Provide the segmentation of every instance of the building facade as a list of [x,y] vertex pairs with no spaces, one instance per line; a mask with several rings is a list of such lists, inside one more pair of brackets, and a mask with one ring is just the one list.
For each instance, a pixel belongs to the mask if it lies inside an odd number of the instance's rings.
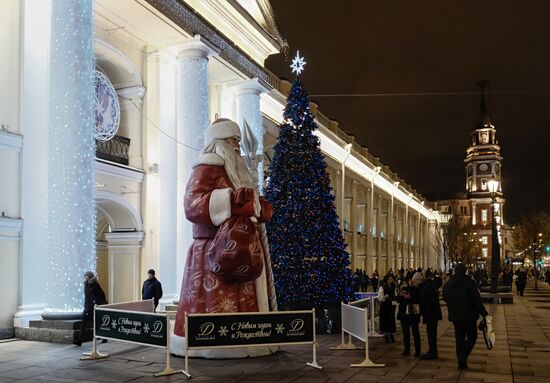
[[[71,12],[62,13],[53,0],[5,0],[0,3],[0,43],[7,61],[0,68],[0,84],[11,91],[0,94],[0,158],[3,165],[0,169],[0,268],[6,271],[3,280],[4,292],[0,298],[0,337],[9,337],[28,326],[30,320],[39,318],[52,304],[44,292],[55,282],[62,282],[59,288],[79,289],[82,270],[73,270],[73,259],[83,259],[96,265],[98,276],[110,303],[140,299],[140,289],[147,269],[154,268],[164,287],[163,305],[171,303],[178,297],[183,270],[184,255],[191,241],[190,225],[183,215],[183,192],[193,161],[202,145],[202,132],[216,116],[232,118],[242,126],[246,120],[259,142],[258,154],[263,159],[258,172],[267,172],[290,84],[280,80],[263,66],[270,54],[277,54],[285,43],[276,28],[268,1],[184,0],[94,0],[92,13],[85,20],[94,26],[95,69],[116,95],[109,105],[118,110],[118,130],[110,138],[97,141],[93,170],[94,196],[78,199],[73,178],[60,181],[61,198],[71,190],[76,212],[81,205],[94,206],[96,223],[88,222],[88,228],[93,228],[94,251],[86,254],[76,250],[85,233],[69,225],[63,230],[52,206],[51,163],[52,151],[64,150],[53,145],[59,138],[51,135],[51,118],[56,116],[52,73],[63,74],[68,64],[55,59],[50,37],[65,19],[69,24]],[[352,259],[352,266],[382,273],[390,268],[440,266],[439,252],[433,239],[439,214],[428,207],[423,198],[394,173],[360,146],[312,103],[311,107],[319,127],[317,132],[325,155],[335,195],[335,203]],[[64,233],[69,247],[64,258],[51,253],[51,233],[54,228]],[[61,308],[78,309],[78,305],[54,290]],[[62,165],[79,169],[78,160]],[[87,1],[71,1],[67,4],[76,7]]]

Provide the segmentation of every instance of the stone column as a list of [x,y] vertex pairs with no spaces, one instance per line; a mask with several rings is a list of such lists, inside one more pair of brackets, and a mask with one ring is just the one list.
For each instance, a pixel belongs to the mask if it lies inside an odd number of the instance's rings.
[[[108,243],[109,271],[109,302],[125,302],[139,300],[141,299],[141,287],[142,277],[140,267],[140,256],[141,242],[144,236],[142,232],[114,232],[110,233],[106,233],[105,237]],[[163,279],[163,288],[165,282]]]
[[43,318],[81,314],[83,301],[82,276],[86,270],[95,271],[95,147],[93,131],[95,121],[92,108],[95,98],[93,85],[94,61],[94,20],[91,0],[53,0],[51,16],[50,73],[50,103],[48,149],[48,205],[46,282],[44,288],[46,294],[47,312],[43,313]]
[[24,221],[20,247],[19,272],[19,283],[20,289],[18,307],[14,317],[14,327],[28,327],[29,320],[39,319],[45,304],[44,290],[36,287],[36,281],[44,277],[46,262],[47,234],[45,228],[47,226],[48,154],[49,96],[48,90],[49,80],[48,68],[51,21],[51,0],[24,0],[20,6],[21,12],[21,56],[20,131],[24,138],[24,143],[21,154],[21,217]]
[[342,171],[339,169],[335,171],[336,176],[334,179],[334,186],[335,204],[336,212],[339,218],[340,228],[345,242],[345,239],[343,231],[344,223],[344,216],[343,212],[344,212],[343,200],[342,196],[344,192],[343,188],[342,179]]
[[186,220],[183,208],[183,199],[186,185],[192,170],[192,165],[197,159],[204,142],[204,132],[209,124],[208,62],[208,57],[218,53],[211,44],[200,36],[196,36],[185,42],[177,55],[178,62],[176,107],[177,113],[177,138],[182,144],[178,145],[177,156],[177,249],[178,263],[177,278],[179,291],[181,283],[187,251],[192,242],[191,223]]
[[405,264],[407,268],[412,266],[410,263],[410,241],[409,236],[410,238],[409,217],[409,204],[407,203],[405,207],[404,227],[404,231],[403,235],[404,243],[403,249],[404,253],[404,264]]
[[385,267],[385,261],[386,259],[382,253],[382,243],[383,241],[381,236],[382,216],[382,197],[379,193],[377,200],[376,228],[377,230],[378,237],[376,249],[377,259],[376,268],[378,269],[379,275],[383,273],[382,267]]
[[166,134],[161,133],[151,122],[146,123],[145,133],[147,145],[145,155],[147,172],[144,188],[146,194],[145,205],[146,218],[144,223],[147,234],[144,245],[146,257],[143,258],[142,275],[149,268],[155,269],[163,287],[163,297],[160,304],[171,304],[179,295],[178,285],[179,281],[177,273],[178,268],[177,237],[178,207],[183,202],[178,200],[177,163],[178,143],[171,137],[177,137],[176,120],[176,68],[174,60],[158,52],[147,60],[147,99],[146,110],[150,121],[161,127]]
[[356,228],[357,224],[357,197],[358,193],[357,191],[358,185],[358,181],[352,180],[352,197],[350,209],[350,228],[352,231],[351,242],[350,246],[352,257],[351,262],[352,271],[359,267],[357,256],[357,244],[358,236]]
[[262,120],[262,114],[260,108],[260,94],[270,90],[258,77],[253,79],[242,81],[234,84],[230,87],[235,93],[236,121],[241,129],[241,132],[244,137],[245,120],[258,142],[256,154],[257,168],[257,176],[260,193],[262,191],[264,182],[263,158],[264,150],[263,140],[264,136],[264,130]]

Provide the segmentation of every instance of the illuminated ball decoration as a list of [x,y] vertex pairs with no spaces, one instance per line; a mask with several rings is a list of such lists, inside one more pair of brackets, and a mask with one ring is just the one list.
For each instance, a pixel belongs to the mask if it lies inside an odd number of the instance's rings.
[[101,72],[95,69],[94,76],[95,97],[94,104],[95,125],[94,136],[98,141],[108,141],[114,137],[118,130],[120,122],[120,107],[117,94],[115,89],[107,77]]
[[273,217],[267,227],[278,305],[280,309],[302,309],[314,307],[322,308],[349,301],[352,296],[350,262],[335,209],[331,186],[319,140],[313,133],[317,127],[309,108],[310,101],[300,79],[296,78],[293,83],[284,112],[284,122],[280,127],[279,137],[274,149],[274,156],[269,169],[269,181],[265,191],[266,196],[273,205]]

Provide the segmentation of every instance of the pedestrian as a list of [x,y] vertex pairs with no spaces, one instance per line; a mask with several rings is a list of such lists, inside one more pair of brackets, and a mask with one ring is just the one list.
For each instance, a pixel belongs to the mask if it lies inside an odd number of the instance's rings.
[[405,280],[400,290],[397,300],[399,304],[398,314],[397,318],[400,320],[403,333],[403,340],[404,350],[402,354],[404,356],[410,355],[410,332],[412,332],[414,341],[415,351],[415,357],[420,357],[421,353],[421,345],[419,329],[420,317],[419,292],[419,286],[423,281],[423,277],[421,273],[416,273],[411,280]]
[[[84,273],[84,309],[82,315],[79,333],[73,343],[80,347],[84,339],[84,333],[89,324],[93,321],[94,315],[94,306],[105,304],[107,303],[104,292],[98,282],[96,277],[93,272],[89,271]],[[104,343],[107,340],[103,340]]]
[[442,320],[442,314],[439,299],[439,292],[430,270],[426,270],[424,277],[426,278],[420,286],[419,296],[421,313],[423,319],[423,323],[426,324],[426,329],[428,341],[428,352],[422,355],[422,359],[438,359],[437,342],[437,331],[438,321]]
[[443,284],[443,280],[439,272],[435,271],[434,274],[434,282],[435,282],[438,289],[440,289],[441,288]]
[[371,283],[373,287],[373,291],[377,292],[378,290],[379,279],[379,275],[376,269],[375,269],[371,277]]
[[475,281],[466,276],[466,269],[463,263],[458,263],[455,268],[455,275],[443,286],[443,298],[448,307],[448,320],[454,324],[456,347],[456,353],[459,369],[468,369],[467,361],[468,357],[476,343],[477,335],[477,321],[480,315],[484,317],[488,314],[481,300],[480,293],[476,286]]
[[369,283],[370,281],[368,276],[366,272],[363,270],[361,274],[361,291],[363,292],[367,292],[368,290]]
[[148,269],[148,278],[144,281],[142,289],[142,300],[150,299],[154,299],[154,307],[155,311],[163,294],[161,282],[155,277],[155,269]]
[[388,274],[383,279],[382,283],[378,291],[378,299],[380,303],[379,310],[379,320],[380,330],[384,335],[386,343],[395,343],[394,333],[396,332],[395,311],[395,306],[394,306],[396,295],[396,290],[392,275]]
[[521,296],[525,295],[524,294],[524,290],[527,282],[527,273],[524,267],[522,265],[515,273],[516,279],[515,284],[516,282],[517,294]]

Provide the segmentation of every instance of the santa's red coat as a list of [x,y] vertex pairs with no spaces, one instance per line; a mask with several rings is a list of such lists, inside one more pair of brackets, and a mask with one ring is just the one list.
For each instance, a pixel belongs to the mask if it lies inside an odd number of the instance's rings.
[[[266,283],[258,284],[254,281],[232,284],[226,283],[209,271],[209,266],[207,250],[217,231],[219,225],[231,216],[231,195],[233,188],[223,166],[216,164],[201,164],[194,168],[186,188],[184,204],[186,218],[193,223],[193,236],[194,240],[187,254],[174,330],[175,335],[184,336],[185,313],[232,312],[255,312],[259,311],[258,297],[262,301],[267,301],[268,289]],[[263,222],[271,218],[271,207],[269,203],[261,199]],[[263,291],[257,291],[257,285],[261,285]],[[260,278],[265,278],[264,272]]]

